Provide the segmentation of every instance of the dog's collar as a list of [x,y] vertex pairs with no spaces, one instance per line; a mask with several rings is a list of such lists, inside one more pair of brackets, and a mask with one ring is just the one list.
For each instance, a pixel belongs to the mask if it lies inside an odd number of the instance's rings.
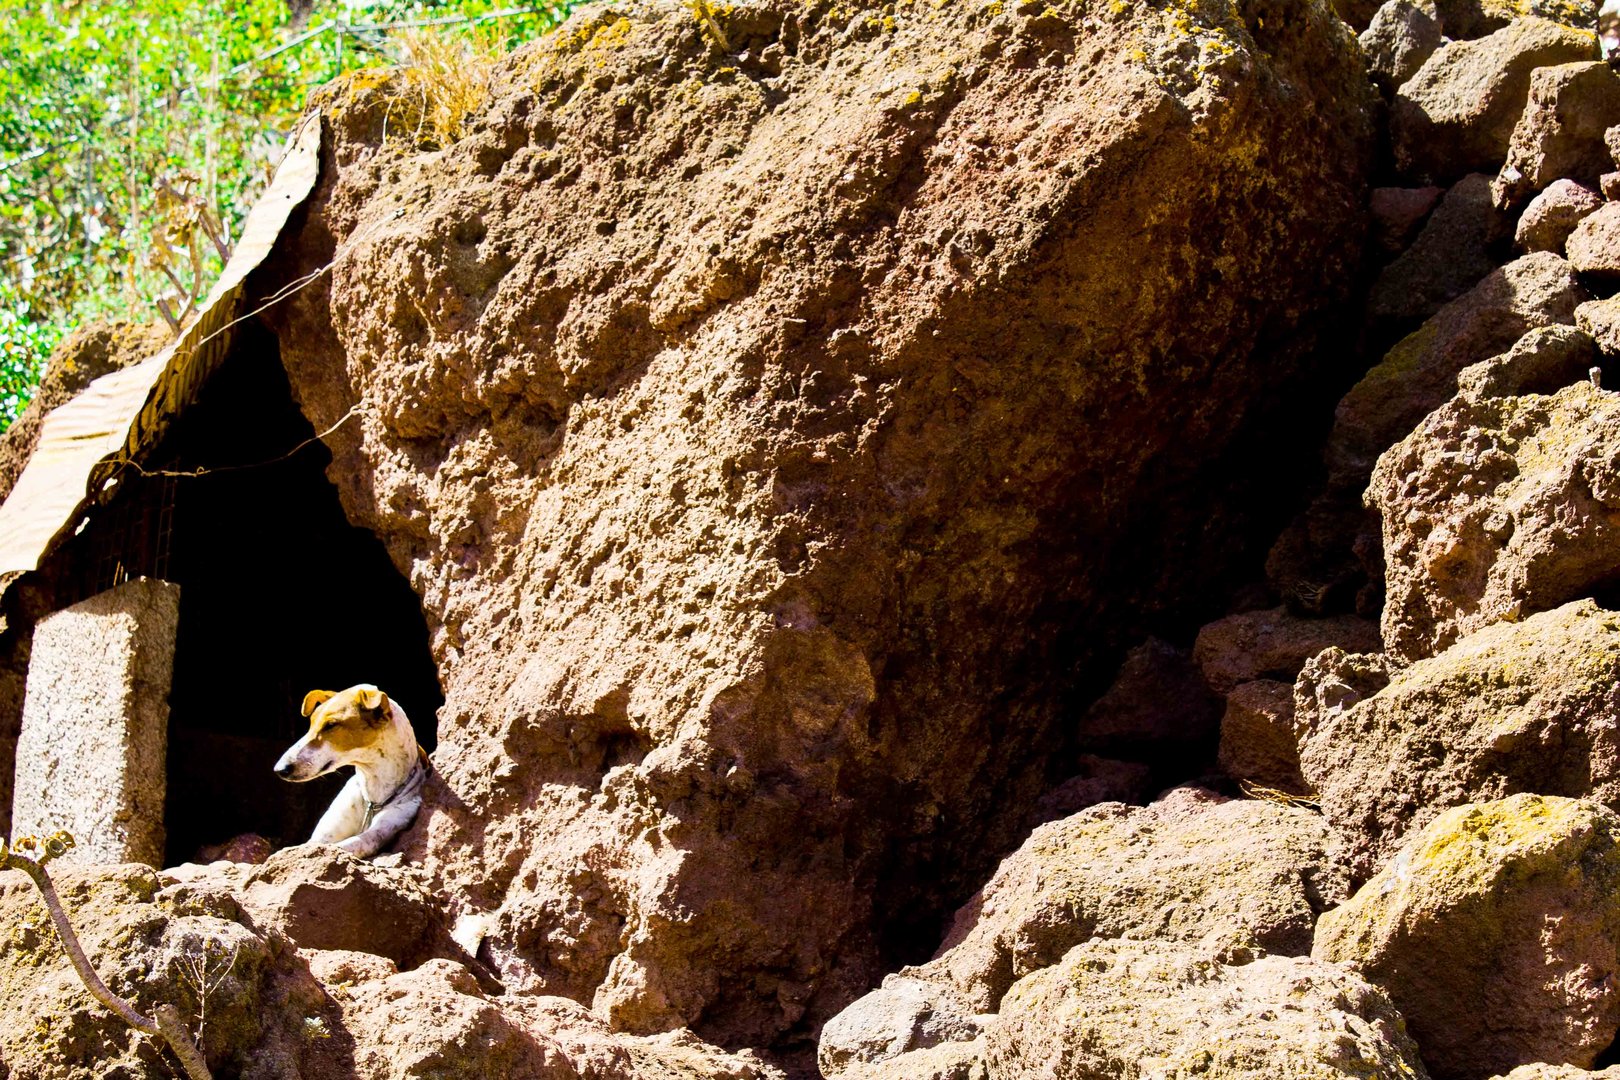
[[418,745],[418,755],[411,772],[403,783],[386,799],[380,802],[374,802],[362,796],[365,807],[365,813],[360,832],[363,833],[370,828],[377,813],[393,803],[409,796],[421,788],[431,767],[431,762],[425,750]]

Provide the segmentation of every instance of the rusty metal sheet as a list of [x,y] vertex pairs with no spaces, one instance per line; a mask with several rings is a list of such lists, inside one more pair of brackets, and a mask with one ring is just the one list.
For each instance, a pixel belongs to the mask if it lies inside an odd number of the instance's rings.
[[246,277],[265,260],[294,209],[308,197],[318,178],[322,119],[315,113],[296,131],[269,188],[251,210],[228,262],[195,318],[175,341],[146,361],[97,379],[79,395],[49,414],[42,423],[39,444],[0,511],[0,573],[34,570],[47,553],[78,527],[85,513],[111,482],[123,462],[135,461],[164,434],[172,417],[191,403],[227,354],[233,325],[247,314],[241,311]]

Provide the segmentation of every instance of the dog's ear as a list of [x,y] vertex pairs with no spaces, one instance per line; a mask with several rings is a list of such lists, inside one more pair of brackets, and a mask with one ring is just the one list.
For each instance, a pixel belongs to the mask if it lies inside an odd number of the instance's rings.
[[385,693],[373,686],[369,686],[359,690],[357,696],[358,703],[364,708],[370,711],[388,713],[388,699]]
[[301,708],[301,715],[307,719],[324,702],[335,696],[335,692],[326,690],[312,690],[304,697]]

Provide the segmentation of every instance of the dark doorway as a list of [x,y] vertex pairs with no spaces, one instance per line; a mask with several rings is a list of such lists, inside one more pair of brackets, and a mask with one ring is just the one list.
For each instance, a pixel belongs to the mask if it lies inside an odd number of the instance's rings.
[[199,848],[253,831],[285,845],[304,841],[350,771],[302,785],[282,782],[270,771],[278,756],[307,729],[298,707],[308,689],[341,689],[363,681],[377,684],[408,712],[424,747],[435,745],[436,712],[443,701],[418,600],[374,534],[350,525],[324,472],[331,456],[318,441],[276,462],[315,433],[292,399],[274,336],[253,319],[240,326],[230,355],[148,460],[148,467],[179,471],[219,469],[197,478],[128,477],[112,504],[146,508],[127,515],[140,522],[143,536],[164,528],[162,576],[181,585],[168,743],[167,863],[193,860]]

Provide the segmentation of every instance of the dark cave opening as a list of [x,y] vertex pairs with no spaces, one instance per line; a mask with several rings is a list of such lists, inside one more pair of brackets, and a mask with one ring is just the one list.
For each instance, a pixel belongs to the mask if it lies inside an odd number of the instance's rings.
[[274,335],[253,319],[239,327],[230,355],[146,460],[146,468],[172,471],[215,470],[196,477],[125,476],[118,494],[75,542],[73,579],[84,594],[145,573],[180,585],[180,609],[171,692],[167,760],[166,865],[195,859],[199,849],[252,831],[283,845],[302,842],[352,770],[294,785],[272,775],[274,761],[308,729],[298,710],[305,692],[374,682],[406,710],[424,747],[435,746],[436,713],[443,700],[419,601],[374,534],[348,523],[335,488],[324,475],[331,453],[317,440],[286,456],[316,434],[293,400]]

